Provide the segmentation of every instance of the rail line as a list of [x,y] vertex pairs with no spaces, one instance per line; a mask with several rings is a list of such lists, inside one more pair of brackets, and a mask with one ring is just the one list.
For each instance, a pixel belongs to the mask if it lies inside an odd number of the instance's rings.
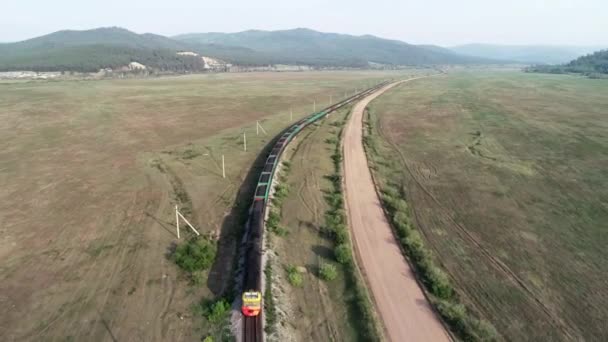
[[[264,167],[259,177],[254,196],[249,222],[245,256],[245,268],[243,286],[244,291],[253,289],[263,294],[261,287],[263,234],[265,227],[264,219],[276,170],[282,154],[290,142],[305,128],[323,118],[329,114],[373,92],[389,83],[389,81],[385,81],[312,114],[297,122],[280,133],[275,139],[274,145],[266,159]],[[256,316],[243,316],[242,337],[242,342],[263,342],[264,338],[263,329],[263,310]]]

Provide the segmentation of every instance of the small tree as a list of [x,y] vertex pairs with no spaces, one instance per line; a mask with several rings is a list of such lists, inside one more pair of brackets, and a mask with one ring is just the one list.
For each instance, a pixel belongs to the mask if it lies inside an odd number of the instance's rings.
[[350,263],[352,259],[352,256],[350,248],[347,243],[343,243],[339,245],[334,249],[334,253],[337,261],[342,264],[345,265]]
[[188,272],[193,272],[199,270],[204,270],[209,268],[215,260],[216,252],[216,247],[214,243],[204,238],[194,238],[186,243],[178,246],[173,254],[173,258],[177,265]]
[[209,321],[213,323],[217,323],[223,320],[230,309],[230,305],[225,299],[221,299],[207,306],[203,310],[203,314]]

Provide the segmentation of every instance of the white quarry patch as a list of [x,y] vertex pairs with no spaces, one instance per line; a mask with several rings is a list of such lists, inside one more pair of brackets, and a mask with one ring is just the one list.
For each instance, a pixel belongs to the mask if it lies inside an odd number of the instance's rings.
[[129,70],[145,70],[147,67],[144,65],[140,63],[136,62],[130,62],[128,65]]
[[187,56],[198,56],[198,54],[194,52],[188,51],[185,51],[181,52],[177,52],[178,55]]
[[205,56],[201,56],[202,61],[203,60],[205,69],[215,69],[222,68],[227,66],[227,62],[217,59]]

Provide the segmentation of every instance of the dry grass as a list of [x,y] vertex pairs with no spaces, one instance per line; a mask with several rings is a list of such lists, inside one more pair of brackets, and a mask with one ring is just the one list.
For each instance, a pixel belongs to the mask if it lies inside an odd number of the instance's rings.
[[382,182],[404,190],[416,225],[438,260],[448,272],[461,297],[483,317],[493,323],[503,337],[510,340],[604,340],[608,337],[605,322],[608,318],[606,287],[608,280],[608,265],[605,250],[608,240],[604,228],[608,219],[608,173],[608,127],[606,119],[608,108],[608,82],[566,76],[532,75],[517,73],[468,72],[416,81],[396,88],[372,104],[371,113],[376,131],[381,137],[375,163]]
[[[193,318],[189,307],[203,296],[211,297],[222,292],[229,280],[238,221],[231,209],[237,200],[239,190],[246,191],[242,184],[257,154],[273,135],[288,124],[288,107],[293,105],[294,119],[310,112],[312,99],[316,97],[319,107],[331,92],[335,98],[368,80],[386,77],[382,73],[325,72],[321,73],[222,74],[152,79],[48,82],[0,82],[0,243],[0,301],[5,309],[0,316],[0,335],[9,340],[98,340],[112,338],[120,340],[190,340],[199,338],[199,320]],[[166,256],[175,240],[172,209],[177,203],[200,229],[220,239],[220,255],[203,287],[189,288],[187,280]],[[261,120],[269,135],[255,138],[255,120]],[[220,154],[227,155],[227,179],[221,179]],[[241,136],[243,129],[248,131],[248,153],[242,152]]]

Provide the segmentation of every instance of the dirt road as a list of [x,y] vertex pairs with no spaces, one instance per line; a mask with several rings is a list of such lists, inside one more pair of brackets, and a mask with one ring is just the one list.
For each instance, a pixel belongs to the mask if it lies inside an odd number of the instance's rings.
[[344,142],[344,157],[346,193],[346,200],[349,222],[355,248],[365,277],[386,330],[386,335],[389,340],[402,342],[409,341],[450,341],[449,337],[438,318],[433,311],[416,281],[412,270],[402,254],[381,207],[381,203],[375,191],[362,142],[362,120],[364,110],[368,103],[396,84],[394,83],[383,88],[356,104],[345,131]]

